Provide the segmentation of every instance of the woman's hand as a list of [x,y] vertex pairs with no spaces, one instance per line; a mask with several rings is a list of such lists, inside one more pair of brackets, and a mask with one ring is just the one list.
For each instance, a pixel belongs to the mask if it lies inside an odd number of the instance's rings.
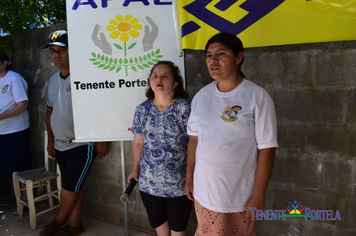
[[249,208],[257,208],[254,212],[254,216],[256,217],[256,210],[264,210],[264,198],[266,191],[268,183],[272,173],[274,160],[275,156],[275,148],[267,148],[265,149],[260,149],[257,167],[255,184],[252,195],[247,204],[246,215],[246,219],[250,219],[252,216],[252,210]]
[[130,183],[132,178],[133,178],[138,182],[139,175],[140,169],[140,163],[141,157],[143,152],[144,140],[143,136],[138,135],[134,135],[133,154],[134,157],[133,168],[132,172],[130,173],[127,179],[127,182]]
[[27,100],[19,102],[14,107],[7,111],[1,114],[0,115],[0,120],[6,119],[17,115],[21,113],[26,110],[28,105]]
[[186,180],[185,185],[184,192],[185,190],[186,195],[188,198],[189,199],[193,201],[194,201],[193,190],[193,180]]
[[133,178],[138,182],[139,173],[136,171],[132,171],[129,175],[127,179],[127,182],[130,183],[132,178]]
[[252,212],[251,208],[255,208],[253,214],[254,212],[254,218],[253,216],[254,221],[256,219],[256,215],[257,211],[255,210],[264,210],[264,196],[262,195],[252,195],[248,202],[247,203],[246,214],[246,218],[249,222],[251,220],[252,216]]
[[186,177],[185,188],[184,190],[188,198],[189,199],[193,201],[194,201],[194,197],[193,193],[194,193],[193,187],[193,183],[195,164],[195,160],[196,156],[195,156],[198,140],[198,136],[190,136],[189,138],[187,152],[187,160]]

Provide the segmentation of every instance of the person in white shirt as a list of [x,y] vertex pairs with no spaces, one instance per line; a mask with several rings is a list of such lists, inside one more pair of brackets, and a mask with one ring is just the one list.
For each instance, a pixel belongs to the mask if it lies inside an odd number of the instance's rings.
[[275,154],[275,149],[278,145],[277,140],[276,116],[273,101],[266,91],[260,87],[247,80],[241,71],[244,55],[242,42],[233,34],[222,32],[212,37],[205,46],[206,62],[211,77],[215,80],[200,90],[193,99],[187,130],[190,137],[188,145],[187,164],[185,191],[189,199],[194,200],[198,225],[195,235],[209,235],[213,236],[224,235],[255,235],[251,213],[251,208],[263,209],[266,189],[272,172]]
[[10,186],[11,194],[0,202],[0,206],[4,206],[16,201],[13,186],[12,176],[13,172],[18,171],[18,172],[32,169],[31,157],[30,138],[30,127],[29,114],[27,109],[28,101],[28,84],[20,74],[14,72],[8,56],[4,51],[0,50],[0,154],[0,176],[7,179]]

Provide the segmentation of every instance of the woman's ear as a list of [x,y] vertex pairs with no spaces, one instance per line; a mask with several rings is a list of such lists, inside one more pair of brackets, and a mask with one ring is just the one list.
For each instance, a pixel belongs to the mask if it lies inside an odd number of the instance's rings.
[[4,61],[2,64],[3,68],[6,68],[8,64],[8,62],[9,61],[5,60]]
[[236,57],[236,63],[239,64],[240,64],[244,57],[244,54],[241,50]]
[[173,88],[174,90],[176,87],[179,83],[180,82],[175,82]]

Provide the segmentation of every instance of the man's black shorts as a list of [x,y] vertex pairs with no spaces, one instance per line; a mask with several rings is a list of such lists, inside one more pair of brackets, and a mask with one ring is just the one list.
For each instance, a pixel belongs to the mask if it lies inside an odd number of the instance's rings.
[[55,158],[60,168],[63,180],[62,185],[63,188],[68,191],[80,192],[85,181],[85,179],[93,162],[96,152],[95,147],[88,145],[84,145],[82,146],[76,147],[70,150],[62,151],[55,150]]

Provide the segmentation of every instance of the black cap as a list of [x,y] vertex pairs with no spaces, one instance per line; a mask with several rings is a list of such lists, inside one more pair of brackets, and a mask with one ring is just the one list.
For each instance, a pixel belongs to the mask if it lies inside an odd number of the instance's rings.
[[49,43],[43,47],[46,49],[51,45],[64,46],[68,46],[68,42],[67,31],[63,30],[57,30],[57,31],[50,33],[49,38]]

